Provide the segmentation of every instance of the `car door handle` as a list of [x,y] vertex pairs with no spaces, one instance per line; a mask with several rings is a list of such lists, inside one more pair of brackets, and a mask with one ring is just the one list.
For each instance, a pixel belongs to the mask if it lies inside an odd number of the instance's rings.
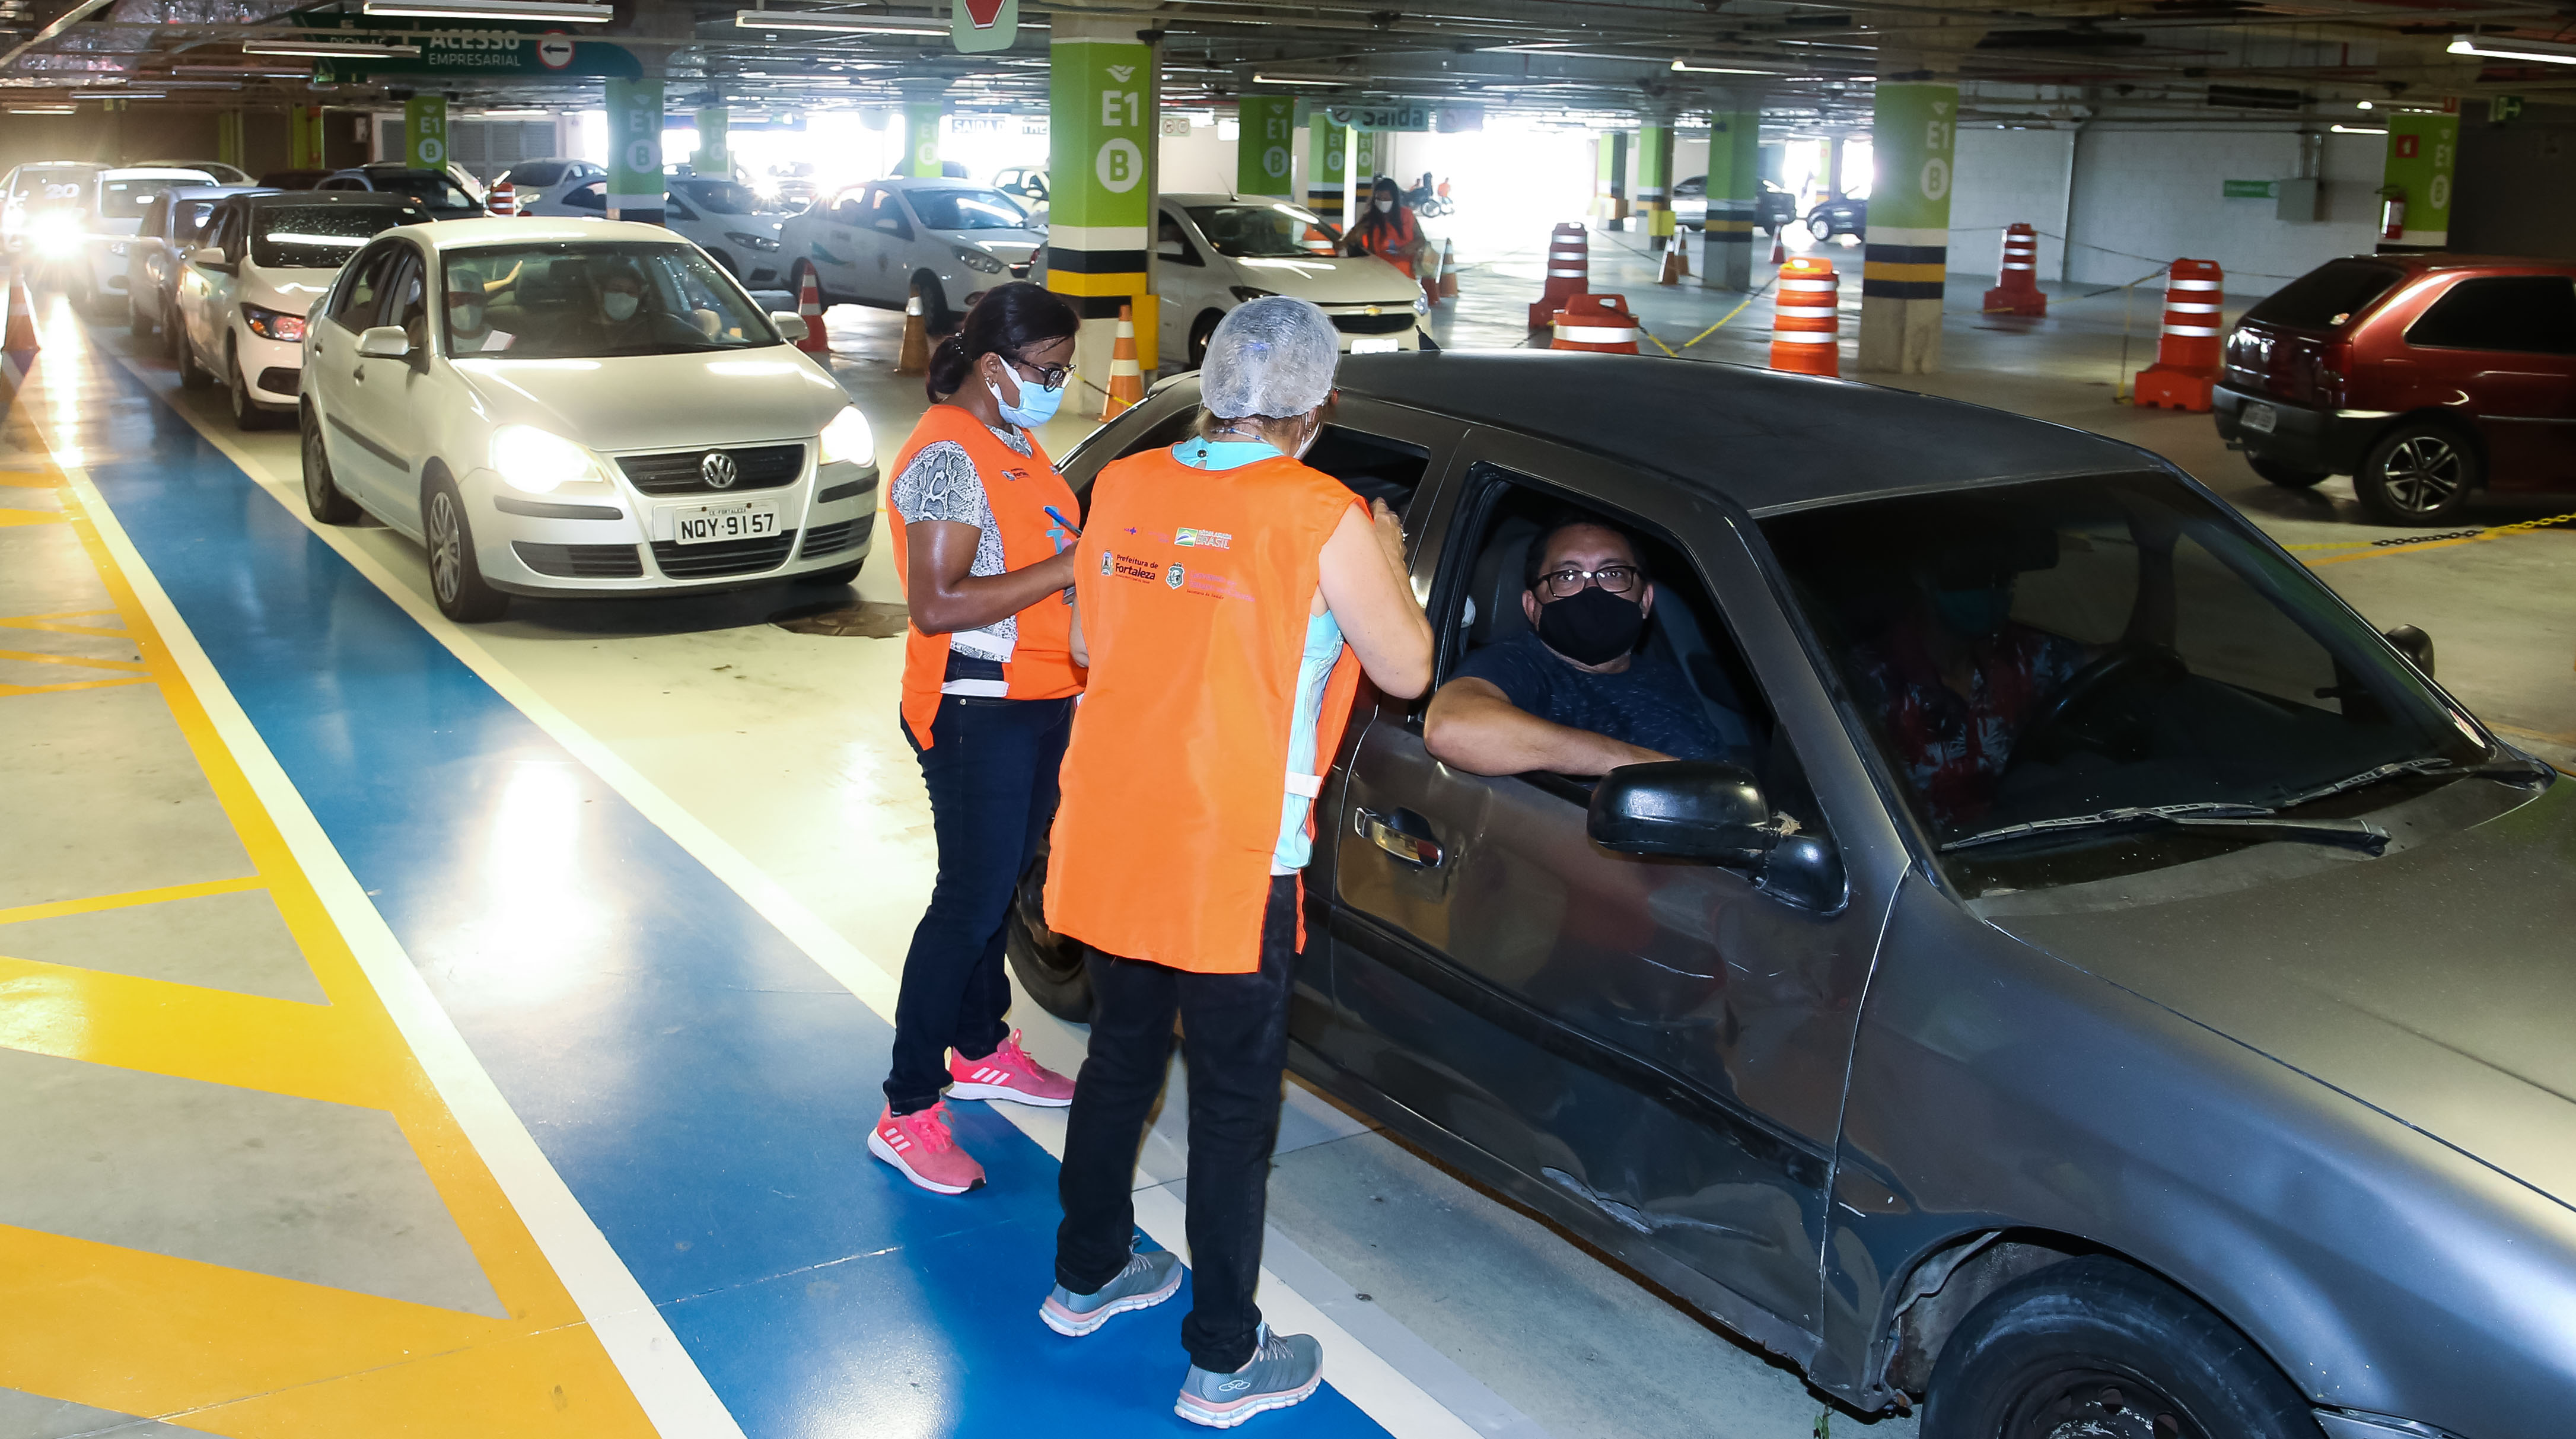
[[1422,868],[1437,868],[1445,858],[1441,847],[1435,840],[1409,833],[1390,817],[1364,808],[1354,810],[1354,823],[1356,832],[1401,861]]

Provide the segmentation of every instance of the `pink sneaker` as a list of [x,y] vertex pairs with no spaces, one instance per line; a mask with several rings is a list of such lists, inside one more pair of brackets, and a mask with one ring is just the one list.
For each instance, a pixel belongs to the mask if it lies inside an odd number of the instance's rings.
[[935,1193],[956,1195],[982,1188],[986,1182],[982,1166],[956,1144],[946,1116],[944,1102],[909,1115],[897,1116],[887,1109],[867,1140],[870,1152],[898,1170],[915,1185]]
[[952,1082],[946,1096],[961,1099],[1002,1100],[1042,1107],[1067,1107],[1076,1089],[1073,1081],[1040,1065],[1020,1046],[1021,1031],[1015,1029],[990,1055],[971,1061],[951,1051],[949,1066]]

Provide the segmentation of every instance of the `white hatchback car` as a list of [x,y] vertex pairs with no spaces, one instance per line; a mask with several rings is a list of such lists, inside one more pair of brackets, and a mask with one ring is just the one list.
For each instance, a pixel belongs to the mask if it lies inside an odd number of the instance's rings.
[[167,340],[184,387],[200,390],[219,381],[226,386],[234,421],[243,430],[265,429],[295,413],[301,386],[302,345],[308,313],[348,259],[377,234],[395,226],[429,222],[430,211],[400,194],[356,192],[258,192],[217,200],[198,248],[185,256],[172,299],[178,321]]
[[786,219],[781,236],[781,255],[789,264],[788,289],[801,292],[804,275],[814,274],[824,304],[852,303],[899,309],[916,292],[923,298],[925,316],[934,332],[951,328],[976,296],[995,286],[1026,277],[1046,238],[1016,199],[994,188],[952,178],[890,178],[855,186]]
[[75,304],[92,313],[124,315],[129,283],[129,253],[141,228],[145,210],[152,198],[175,189],[217,186],[223,182],[211,171],[156,166],[116,168],[101,172],[92,184],[89,214],[83,230],[81,270],[70,286]]
[[362,510],[426,544],[434,601],[460,622],[497,619],[514,595],[589,596],[729,588],[781,578],[840,585],[855,577],[870,549],[878,478],[873,431],[835,379],[790,342],[803,331],[795,315],[768,315],[698,248],[655,225],[517,218],[412,225],[383,234],[344,269],[307,326],[302,398],[303,475],[309,508],[324,522],[348,523]]

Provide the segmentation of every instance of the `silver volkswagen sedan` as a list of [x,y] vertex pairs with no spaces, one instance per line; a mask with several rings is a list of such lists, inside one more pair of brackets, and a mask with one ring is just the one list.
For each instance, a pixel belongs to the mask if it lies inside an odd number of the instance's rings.
[[[1291,1045],[1301,1075],[1625,1260],[1862,1412],[1921,1405],[1929,1439],[2528,1439],[2576,1427],[2576,785],[2500,740],[2435,683],[2431,640],[2404,627],[2383,636],[2230,507],[2157,455],[2084,433],[1932,397],[1734,367],[1610,355],[1452,354],[1354,357],[1310,462],[1404,513],[1446,680],[1471,653],[1521,635],[1532,536],[1568,505],[1632,528],[1655,599],[1642,644],[1689,682],[1732,751],[1575,777],[1467,774],[1432,753],[1421,703],[1381,699],[1355,717],[1321,795]],[[1082,956],[1049,932],[1027,883],[1008,940],[1018,977],[1056,1013],[1088,1014]],[[1179,376],[1067,458],[1077,486],[1113,456],[1177,439],[1195,410],[1195,377]]]

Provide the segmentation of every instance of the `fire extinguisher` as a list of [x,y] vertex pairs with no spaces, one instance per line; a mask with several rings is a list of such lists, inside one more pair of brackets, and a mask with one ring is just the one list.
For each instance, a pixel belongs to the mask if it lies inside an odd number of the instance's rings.
[[2381,190],[2382,206],[2380,229],[2382,241],[2397,241],[2403,238],[2405,226],[2406,202],[2403,190]]

